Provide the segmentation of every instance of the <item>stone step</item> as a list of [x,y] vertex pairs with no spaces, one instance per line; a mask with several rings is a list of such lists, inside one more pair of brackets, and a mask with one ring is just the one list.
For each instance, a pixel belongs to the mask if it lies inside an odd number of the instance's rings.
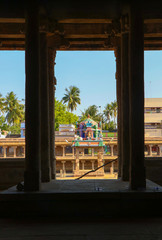
[[162,187],[150,181],[147,181],[147,189],[138,191],[130,191],[128,182],[123,182],[119,179],[113,180],[85,180],[53,181],[49,183],[42,184],[42,189],[38,192],[30,192],[26,193],[16,191],[16,186],[0,193],[0,217],[6,217],[25,216],[29,217],[34,216],[49,216],[59,218],[72,218],[76,219],[83,218],[92,218],[118,216],[118,217],[122,216],[162,216]]

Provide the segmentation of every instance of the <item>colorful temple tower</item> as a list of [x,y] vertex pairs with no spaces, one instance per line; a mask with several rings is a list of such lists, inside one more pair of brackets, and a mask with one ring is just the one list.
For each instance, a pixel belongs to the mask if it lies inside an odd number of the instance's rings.
[[98,123],[96,122],[92,119],[91,119],[89,115],[88,114],[88,118],[80,123],[78,125],[77,123],[76,135],[83,139],[84,140],[98,140],[102,138],[102,130]]
[[[79,157],[81,152],[84,155],[85,150],[91,151],[93,161],[97,161],[97,166],[99,167],[103,165],[103,158],[104,148],[105,144],[103,143],[102,134],[102,130],[98,123],[93,120],[88,116],[88,118],[80,123],[81,124],[77,124],[77,126],[75,138],[72,145],[75,149],[76,154],[75,165],[74,175],[75,177],[80,176],[88,171],[80,168],[80,160]],[[100,177],[104,176],[104,170],[105,169],[101,168],[99,170],[90,173],[89,176],[96,176]],[[86,160],[86,155],[85,157],[85,162]]]

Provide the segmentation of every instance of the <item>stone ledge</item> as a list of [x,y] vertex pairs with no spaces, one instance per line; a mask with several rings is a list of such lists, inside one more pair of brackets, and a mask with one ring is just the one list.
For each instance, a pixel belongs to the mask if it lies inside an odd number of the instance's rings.
[[65,181],[53,181],[42,185],[42,190],[39,192],[23,193],[25,192],[17,192],[15,187],[9,189],[0,193],[0,216],[6,217],[17,216],[45,216],[71,218],[78,219],[82,217],[88,218],[88,216],[96,218],[96,217],[125,216],[162,216],[162,187],[147,180],[147,189],[144,191],[130,191],[128,182],[123,182],[119,180],[93,180]]

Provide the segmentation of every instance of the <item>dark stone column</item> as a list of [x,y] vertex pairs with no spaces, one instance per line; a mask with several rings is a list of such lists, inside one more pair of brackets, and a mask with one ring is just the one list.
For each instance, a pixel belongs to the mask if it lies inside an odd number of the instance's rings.
[[45,32],[41,32],[40,35],[40,81],[41,79],[40,90],[41,95],[40,99],[41,115],[40,119],[41,131],[40,129],[41,137],[41,147],[40,151],[41,157],[41,178],[42,182],[49,182],[51,179],[51,175],[50,154],[50,136],[49,115],[49,89],[48,68],[48,56],[47,41],[47,37]]
[[55,122],[55,91],[56,79],[54,75],[54,69],[56,53],[56,50],[52,49],[53,48],[48,48],[48,63],[49,81],[49,117],[50,135],[50,156],[51,172],[52,178],[55,179],[56,177],[56,165],[55,148],[55,128],[54,130]]
[[25,53],[26,75],[26,90],[25,88],[26,94],[25,114],[26,134],[25,138],[26,148],[26,161],[24,177],[24,187],[25,191],[38,191],[40,188],[40,125],[39,127],[40,119],[40,108],[39,104],[40,96],[40,90],[39,67],[39,21],[37,5],[34,0],[31,4],[27,4],[26,15],[26,28],[25,49]]
[[121,143],[122,145],[121,138],[121,48],[120,43],[115,49],[116,65],[116,78],[117,100],[118,109],[117,118],[117,126],[118,132],[117,130],[118,136],[118,177],[121,177],[121,165],[122,161],[121,150]]
[[122,161],[123,159],[122,166],[122,180],[125,181],[129,181],[129,176],[130,156],[130,149],[129,128],[129,61],[128,57],[129,51],[129,42],[128,21],[128,15],[124,15],[126,16],[122,16],[121,21],[121,112],[122,116],[121,129],[122,152]]
[[142,13],[139,5],[135,4],[130,7],[130,31],[129,38],[130,36],[129,42],[130,50],[130,86],[129,84],[130,92],[130,158],[131,162],[130,183],[131,189],[135,190],[142,189],[146,187],[145,171],[144,162],[144,33],[143,28],[144,26]]

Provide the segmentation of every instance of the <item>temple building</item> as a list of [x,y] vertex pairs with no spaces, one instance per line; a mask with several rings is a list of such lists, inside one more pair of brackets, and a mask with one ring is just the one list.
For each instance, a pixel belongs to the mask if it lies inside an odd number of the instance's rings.
[[59,134],[62,135],[67,135],[65,134],[69,135],[74,136],[75,132],[75,126],[72,124],[59,124]]
[[[76,127],[72,124],[59,124],[59,131],[55,131],[55,147],[56,169],[56,179],[71,179],[82,175],[87,172],[95,169],[104,164],[108,164],[98,171],[86,175],[86,178],[117,178],[118,165],[118,161],[110,163],[110,162],[118,157],[118,148],[117,133],[102,134],[100,125],[88,116],[89,117],[80,123],[76,123]],[[0,167],[3,175],[5,172],[6,178],[2,177],[0,187],[0,189],[4,189],[7,186],[11,186],[22,180],[23,176],[25,156],[25,121],[21,125],[21,138],[6,138],[0,139],[0,157],[1,163]],[[162,155],[162,138],[155,135],[150,136],[145,134],[145,146],[144,150],[145,158],[151,159],[153,157],[159,160]],[[150,117],[156,113],[150,113],[150,111],[145,107],[145,116],[147,113]],[[150,130],[160,130],[155,128]],[[162,114],[158,113],[159,117]],[[145,131],[150,129],[145,128]],[[156,181],[161,183],[161,180]],[[12,173],[12,180],[10,177]],[[154,161],[155,164],[158,161]]]
[[145,98],[144,116],[145,130],[145,137],[162,137],[162,98]]
[[[97,217],[104,219],[109,216],[135,216],[162,215],[162,188],[154,182],[161,180],[162,160],[148,159],[144,157],[144,148],[146,143],[144,135],[144,50],[162,50],[162,1],[133,1],[105,0],[96,2],[88,1],[84,5],[84,1],[69,1],[65,3],[61,1],[27,1],[1,1],[0,36],[0,50],[25,50],[25,121],[26,126],[25,137],[22,141],[25,148],[25,159],[16,159],[18,167],[14,172],[15,176],[20,176],[21,183],[9,190],[3,191],[0,195],[0,216],[13,216],[50,215],[55,218],[65,216],[69,219],[70,215],[79,220],[83,219]],[[55,139],[54,123],[56,79],[55,74],[55,59],[57,51],[114,51],[116,60],[116,86],[118,109],[118,139],[117,143],[118,153],[118,179],[97,181],[56,181],[57,173],[56,153],[57,145]],[[10,166],[12,170],[15,165],[12,161],[4,159],[0,163],[4,170]],[[84,137],[95,138],[96,128],[84,132]],[[2,142],[4,157],[7,152],[7,143]],[[108,141],[114,155],[114,142]],[[0,174],[2,180],[7,177],[2,170]],[[67,146],[69,141],[64,142],[62,146]],[[110,88],[107,83],[107,94]],[[62,163],[66,157],[62,156]],[[13,178],[13,171],[9,178]],[[14,146],[14,141],[9,143]]]

